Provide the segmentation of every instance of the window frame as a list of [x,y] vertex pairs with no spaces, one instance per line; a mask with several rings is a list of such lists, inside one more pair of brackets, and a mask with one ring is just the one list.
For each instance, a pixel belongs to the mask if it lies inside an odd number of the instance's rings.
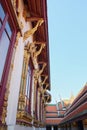
[[[27,124],[31,124],[32,118],[33,120],[31,110],[32,96],[32,88],[33,78],[34,68],[32,60],[30,56],[29,50],[28,49],[26,44],[24,51],[24,56],[22,70],[21,81],[20,85],[19,98],[18,104],[17,113],[16,123],[20,123],[22,119],[22,122],[26,124],[27,122]],[[26,109],[26,85],[27,79],[26,81],[27,76],[28,66],[32,67],[31,68],[31,72],[30,85],[29,99],[28,112]],[[28,121],[29,119],[29,123]]]
[[[29,113],[30,115],[31,113],[31,96],[32,84],[33,72],[33,65],[31,61],[31,59],[30,59],[28,66],[31,72],[30,73],[31,76],[28,77],[30,77],[29,82],[30,82],[29,85],[30,85],[29,88],[29,96],[28,94],[29,98],[28,96],[29,104],[30,105],[26,106],[28,109],[27,111],[25,107],[25,111]],[[27,85],[27,81],[26,79],[26,83]],[[27,86],[26,85],[26,87],[27,87]],[[27,96],[26,97],[27,99]],[[26,103],[26,105],[27,105],[27,104]]]
[[0,87],[2,87],[4,83],[5,77],[8,77],[8,73],[9,67],[11,60],[12,51],[14,46],[15,39],[17,30],[16,29],[15,24],[12,17],[9,7],[8,2],[8,0],[6,2],[6,0],[3,2],[4,1],[0,1],[0,3],[4,10],[5,13],[6,11],[5,16],[5,17],[3,21],[2,22],[0,33],[0,40],[4,31],[5,31],[7,36],[8,36],[8,34],[5,28],[6,22],[8,22],[11,28],[12,31],[13,29],[12,34],[9,45],[6,58],[3,70],[2,77],[0,83]]
[[5,17],[3,21],[2,22],[0,33],[0,40],[5,29],[6,22],[8,22],[11,28],[12,32],[12,34],[9,45],[7,52],[5,63],[3,69],[3,71],[0,83],[0,123],[2,123],[1,119],[3,108],[4,98],[6,90],[6,85],[7,81],[10,68],[11,60],[13,52],[13,47],[14,49],[15,42],[17,31],[17,29],[16,24],[14,18],[15,20],[14,15],[14,11],[13,13],[10,9],[11,4],[10,6],[9,2],[11,1],[7,0],[3,0],[5,1],[0,0],[0,3],[2,7],[3,8],[5,13]]

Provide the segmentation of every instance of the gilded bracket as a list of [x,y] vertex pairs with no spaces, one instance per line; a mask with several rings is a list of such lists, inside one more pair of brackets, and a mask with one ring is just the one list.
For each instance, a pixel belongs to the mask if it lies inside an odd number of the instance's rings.
[[29,30],[24,33],[24,39],[23,37],[24,41],[25,41],[25,40],[36,32],[39,26],[41,26],[44,21],[41,17],[40,21],[39,19],[35,27],[30,30]]
[[38,62],[39,66],[41,63],[43,65],[41,70],[39,71],[39,75],[41,75],[43,71],[47,64],[44,62]]
[[41,46],[39,50],[37,52],[36,50],[33,56],[34,58],[38,58],[37,57],[41,52],[42,50],[45,46],[45,44],[40,44]]
[[[41,70],[38,69],[34,70],[34,84],[36,87],[37,82],[39,78],[39,77],[43,71],[46,65],[46,63],[44,62],[41,62],[41,65],[43,63],[43,66]],[[47,78],[47,77],[46,76],[46,78]],[[46,80],[46,79],[45,78],[45,80]]]
[[47,88],[49,85],[48,83],[45,83],[46,86],[45,89],[42,90],[42,94],[44,94],[46,92]]
[[46,77],[44,79],[40,84],[42,87],[43,83],[44,85],[48,77],[47,75],[40,75]]
[[39,64],[43,64],[42,69],[40,70],[38,69],[34,70],[34,78],[37,79],[38,79],[41,74],[43,71],[46,65],[46,63],[44,62],[39,62]]
[[28,6],[26,5],[24,5],[23,13],[23,17],[24,17],[26,21],[26,17],[29,17],[29,12],[28,14],[29,10],[28,12]]
[[[30,45],[29,49],[30,47],[30,51],[32,58],[36,59],[39,54],[40,54],[42,50],[45,46],[45,42],[38,42],[34,41],[34,42],[28,45]],[[36,45],[40,45],[40,47],[38,51],[37,52],[37,48]]]

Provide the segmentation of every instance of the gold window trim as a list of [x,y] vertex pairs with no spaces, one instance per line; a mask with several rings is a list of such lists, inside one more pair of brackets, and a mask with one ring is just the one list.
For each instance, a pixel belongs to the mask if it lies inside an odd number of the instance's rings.
[[33,118],[29,113],[25,111],[26,104],[25,100],[26,86],[26,81],[27,77],[26,79],[27,76],[28,66],[30,59],[30,54],[28,46],[26,48],[25,46],[24,53],[23,67],[22,71],[21,82],[19,96],[18,106],[16,120],[17,123],[21,124],[21,121],[23,125],[24,124],[30,125],[32,120],[33,120]]

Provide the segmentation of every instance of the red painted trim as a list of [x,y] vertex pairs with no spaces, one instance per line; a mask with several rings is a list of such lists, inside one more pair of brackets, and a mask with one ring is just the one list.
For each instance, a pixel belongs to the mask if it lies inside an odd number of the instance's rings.
[[81,105],[81,106],[77,108],[72,112],[63,119],[62,122],[68,121],[75,116],[80,113],[84,111],[85,110],[87,110],[87,102],[85,102],[85,103]]
[[72,106],[77,103],[77,102],[87,91],[87,86],[85,85],[82,91],[75,99],[71,106]]
[[82,102],[86,99],[87,95],[87,93],[85,94],[79,98],[80,99],[76,101],[78,102],[74,102],[76,103],[72,105],[66,113],[66,115],[67,115],[74,110],[81,104],[82,104]]
[[10,11],[10,7],[9,3],[10,5],[9,0],[5,0],[5,2],[6,6],[5,6],[9,14],[9,18],[12,20],[9,20],[9,21],[11,25],[11,27],[16,29],[15,26],[16,28],[14,21],[14,17],[12,16],[13,14],[14,13]]
[[8,19],[8,14],[6,13],[4,20],[2,23],[2,26],[0,32],[0,39],[1,39],[3,31],[5,28],[6,23]]
[[47,1],[46,0],[42,0],[43,4],[43,10],[44,16],[44,20],[45,28],[44,26],[45,31],[45,35],[47,46],[47,62],[48,66],[47,66],[49,78],[49,85],[48,89],[51,90],[50,77],[50,65],[49,52],[49,41],[48,28],[48,22],[47,9]]

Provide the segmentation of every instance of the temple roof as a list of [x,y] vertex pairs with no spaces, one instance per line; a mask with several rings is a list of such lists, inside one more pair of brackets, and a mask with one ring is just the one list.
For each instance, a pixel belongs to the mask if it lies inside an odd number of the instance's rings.
[[46,111],[49,112],[57,112],[56,104],[50,104],[46,107]]
[[69,111],[73,103],[72,103],[74,99],[74,97],[75,96],[71,95],[70,99],[65,99],[61,100],[55,104],[51,104],[47,105],[46,110],[46,122],[47,126],[49,124],[60,124],[66,121],[67,118],[67,121],[70,117],[71,116],[72,117],[74,113],[72,115],[66,116],[68,115],[68,111]]
[[71,121],[76,120],[85,119],[87,116],[87,83],[81,90],[73,102],[68,110],[66,111],[65,116],[61,122],[62,123],[64,123],[68,121],[69,122],[73,122]]
[[47,125],[51,124],[52,126],[52,124],[55,125],[59,124],[61,122],[62,118],[58,119],[60,118],[56,119],[47,119],[46,121],[46,125]]
[[[62,118],[58,116],[58,113],[56,104],[49,104],[48,106],[47,104],[46,111],[46,123],[47,125],[52,124],[56,125],[59,124],[62,119]],[[61,115],[63,113],[64,115],[63,111],[61,111]]]

